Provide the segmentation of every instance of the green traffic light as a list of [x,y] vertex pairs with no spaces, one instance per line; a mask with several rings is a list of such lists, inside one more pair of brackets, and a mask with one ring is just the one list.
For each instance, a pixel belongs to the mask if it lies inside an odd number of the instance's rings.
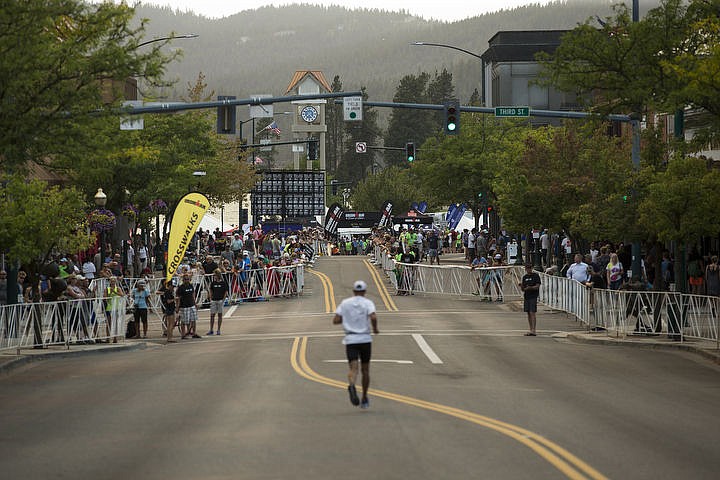
[[456,124],[454,123],[448,123],[447,128],[450,131],[454,131],[456,128]]
[[414,161],[414,156],[410,155],[409,155],[407,159],[408,159],[409,163],[410,162]]

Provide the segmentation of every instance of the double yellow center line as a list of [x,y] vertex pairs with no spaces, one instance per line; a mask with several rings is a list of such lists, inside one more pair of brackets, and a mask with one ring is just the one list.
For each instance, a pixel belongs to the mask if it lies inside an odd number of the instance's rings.
[[[363,260],[376,286],[382,301],[388,311],[399,311],[387,289],[380,274],[374,266],[367,260]],[[335,297],[333,284],[329,277],[325,274],[315,270],[310,272],[319,278],[323,286],[323,290],[325,305],[325,313],[334,313],[337,307]]]
[[[586,463],[560,446],[533,432],[518,426],[467,411],[439,404],[379,390],[372,389],[372,396],[378,397],[447,415],[485,427],[507,436],[526,446],[563,473],[567,478],[575,480],[606,480],[606,477]],[[346,384],[320,375],[310,368],[307,362],[307,337],[296,337],[293,343],[291,355],[291,364],[296,373],[302,377],[315,382],[342,389],[347,388]]]

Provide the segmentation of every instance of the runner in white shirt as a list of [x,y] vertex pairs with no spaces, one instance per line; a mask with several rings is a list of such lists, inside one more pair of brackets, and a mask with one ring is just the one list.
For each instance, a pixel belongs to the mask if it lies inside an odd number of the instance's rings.
[[[374,303],[365,297],[367,285],[364,281],[359,280],[354,283],[353,289],[354,295],[342,301],[336,310],[333,320],[333,324],[341,324],[346,334],[343,340],[350,369],[348,373],[348,390],[351,402],[355,406],[359,405],[363,408],[369,408],[367,393],[370,379],[369,373],[372,339],[371,333],[378,334],[376,311]],[[358,397],[355,385],[358,373],[358,358],[360,359],[362,378],[362,401]]]

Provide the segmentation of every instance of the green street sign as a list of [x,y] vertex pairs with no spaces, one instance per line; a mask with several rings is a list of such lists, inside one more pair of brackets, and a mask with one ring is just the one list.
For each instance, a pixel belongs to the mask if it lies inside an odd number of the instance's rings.
[[495,117],[529,117],[529,107],[520,107],[512,106],[510,107],[495,107]]

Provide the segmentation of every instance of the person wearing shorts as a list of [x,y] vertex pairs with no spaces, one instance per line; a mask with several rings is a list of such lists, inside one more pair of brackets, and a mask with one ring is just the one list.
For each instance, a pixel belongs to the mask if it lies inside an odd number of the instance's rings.
[[524,294],[524,311],[527,312],[529,327],[529,332],[524,335],[528,336],[536,336],[536,321],[537,303],[539,295],[540,277],[538,273],[534,271],[532,263],[525,263],[525,273],[523,276],[519,285]]
[[164,335],[166,335],[166,343],[172,343],[176,342],[172,338],[175,325],[175,312],[176,308],[175,295],[175,290],[172,284],[172,280],[165,280],[156,294],[160,296],[163,315]]
[[196,333],[197,315],[197,307],[195,301],[195,290],[191,282],[192,275],[188,272],[182,274],[182,284],[176,288],[176,303],[179,309],[179,313],[181,325],[181,339],[185,339],[191,336],[194,338],[202,338]]
[[[353,286],[354,296],[344,299],[337,308],[333,320],[333,324],[342,324],[345,334],[343,343],[346,347],[346,355],[349,363],[348,382],[348,391],[351,403],[364,409],[369,408],[368,391],[370,379],[369,374],[369,368],[372,350],[372,337],[371,333],[378,334],[376,311],[374,303],[365,297],[367,285],[363,280],[357,280]],[[358,376],[358,362],[362,373],[362,399],[358,398],[355,384]]]
[[[229,292],[229,287],[227,283],[222,277],[222,273],[220,269],[215,269],[213,273],[213,277],[209,286],[210,306],[210,329],[206,335],[211,335],[215,334],[220,335],[221,331],[222,319],[224,304]],[[216,332],[213,331],[215,318],[216,314],[218,318],[218,327]]]

